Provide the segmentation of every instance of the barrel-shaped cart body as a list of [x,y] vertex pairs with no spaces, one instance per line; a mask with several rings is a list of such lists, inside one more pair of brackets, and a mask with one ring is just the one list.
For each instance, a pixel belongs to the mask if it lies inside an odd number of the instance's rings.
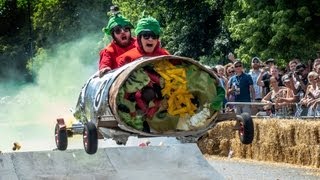
[[216,124],[216,117],[222,107],[225,92],[221,86],[218,77],[211,71],[196,61],[188,57],[170,56],[161,56],[139,59],[108,73],[101,78],[94,76],[90,78],[82,89],[76,109],[75,117],[85,122],[90,120],[100,128],[117,128],[123,131],[143,136],[194,136],[202,134],[212,127]]

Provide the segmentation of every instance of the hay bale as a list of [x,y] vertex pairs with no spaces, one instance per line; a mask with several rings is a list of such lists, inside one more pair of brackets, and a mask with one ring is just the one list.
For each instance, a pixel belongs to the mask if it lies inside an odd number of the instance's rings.
[[255,131],[253,143],[249,145],[245,145],[240,142],[237,131],[231,131],[235,124],[235,122],[230,121],[218,123],[214,128],[209,131],[207,135],[200,139],[198,142],[199,147],[204,154],[214,155],[227,156],[229,150],[232,150],[234,157],[258,160],[263,161],[282,162],[299,165],[316,167],[320,168],[320,121],[312,120],[261,119],[254,119],[254,123]]

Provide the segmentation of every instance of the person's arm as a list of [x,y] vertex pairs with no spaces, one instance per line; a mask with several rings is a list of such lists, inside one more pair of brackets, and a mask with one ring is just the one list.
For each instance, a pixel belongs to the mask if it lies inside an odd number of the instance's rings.
[[295,103],[297,99],[296,98],[293,93],[293,91],[287,88],[286,90],[287,94],[286,92],[286,97],[282,98],[280,98],[278,99],[278,103],[288,104],[291,103]]
[[309,98],[310,89],[311,85],[308,85],[307,88],[306,93],[305,93],[303,98],[301,100],[300,98],[300,103],[304,105],[307,105]]
[[228,55],[228,59],[233,63],[237,60],[236,59],[233,53],[230,52]]
[[249,86],[251,95],[252,102],[256,101],[255,100],[255,91],[253,85],[251,85]]
[[251,96],[251,101],[254,102],[255,100],[255,91],[253,85],[253,80],[251,75],[248,75],[249,77],[248,81],[249,79],[249,88]]
[[223,81],[223,85],[226,90],[228,88],[227,84],[228,86],[228,81],[227,83],[228,79],[224,76],[221,77]]
[[227,92],[228,98],[230,94],[235,90],[233,85],[232,84],[232,78],[230,78],[228,82],[227,91]]
[[104,49],[100,51],[99,69],[99,77],[101,77],[105,74],[112,69],[112,64],[114,60],[113,61],[112,56],[110,52],[105,49]]
[[257,81],[257,85],[260,86],[264,87],[265,85],[262,79],[263,79],[264,74],[268,73],[264,70],[262,71],[261,72],[258,77]]
[[267,103],[267,105],[263,106],[263,109],[266,110],[271,110],[272,104],[271,99],[272,91],[271,91],[266,95],[265,95],[261,101],[263,103]]
[[264,103],[272,104],[271,100],[270,102],[271,98],[272,91],[271,91],[265,96],[264,96],[262,100],[260,101]]
[[289,73],[290,79],[290,87],[293,91],[294,95],[297,95],[299,91],[300,87],[300,85],[299,84],[293,76],[293,74],[290,75]]
[[304,92],[306,92],[307,86],[307,84],[306,86],[302,80],[299,75],[295,75],[295,77],[297,81],[298,82],[299,82],[301,87]]
[[308,98],[309,97],[310,89],[312,85],[308,85],[306,91],[305,95],[304,93],[304,98]]

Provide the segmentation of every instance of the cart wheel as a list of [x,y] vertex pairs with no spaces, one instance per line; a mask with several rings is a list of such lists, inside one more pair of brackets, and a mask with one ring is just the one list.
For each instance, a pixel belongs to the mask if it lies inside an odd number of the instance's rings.
[[124,143],[122,141],[118,140],[116,140],[116,144],[119,145],[124,145]]
[[239,116],[238,114],[237,116],[239,127],[238,131],[240,139],[240,141],[244,144],[251,144],[253,140],[254,134],[254,128],[253,121],[251,117],[248,113],[243,113]]
[[56,145],[58,150],[66,150],[68,145],[68,139],[67,132],[66,128],[63,128],[61,129],[58,123],[57,123],[55,127],[55,139]]
[[83,142],[85,151],[89,154],[93,154],[96,153],[98,145],[98,142],[97,129],[94,123],[90,122],[88,122],[84,125],[83,134]]

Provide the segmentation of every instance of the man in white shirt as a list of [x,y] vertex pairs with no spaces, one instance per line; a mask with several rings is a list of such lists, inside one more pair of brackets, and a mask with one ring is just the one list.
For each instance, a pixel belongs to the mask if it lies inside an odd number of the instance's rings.
[[[261,66],[261,62],[259,58],[257,57],[253,57],[251,61],[251,68],[248,74],[251,75],[253,82],[253,86],[255,94],[255,102],[261,102],[261,100],[263,97],[262,91],[262,87],[257,84],[258,78],[261,72],[260,68]],[[262,111],[262,107],[256,106],[252,106],[252,111],[250,112],[254,115],[261,109]]]

